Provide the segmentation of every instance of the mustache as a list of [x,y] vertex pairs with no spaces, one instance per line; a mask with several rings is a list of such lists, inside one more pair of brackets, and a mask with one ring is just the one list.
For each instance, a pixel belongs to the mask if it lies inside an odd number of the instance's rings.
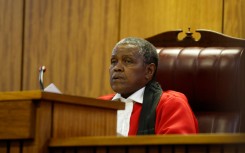
[[112,79],[124,79],[126,77],[122,74],[116,73],[113,73],[111,76]]

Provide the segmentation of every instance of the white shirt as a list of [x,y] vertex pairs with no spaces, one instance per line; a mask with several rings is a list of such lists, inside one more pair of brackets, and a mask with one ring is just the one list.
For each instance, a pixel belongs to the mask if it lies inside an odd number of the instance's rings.
[[131,95],[126,99],[120,96],[122,95],[117,93],[112,99],[114,101],[116,101],[120,99],[120,101],[125,103],[125,110],[118,110],[117,113],[117,133],[124,136],[128,136],[130,121],[131,114],[133,109],[133,106],[134,102],[141,103],[142,105],[143,101],[143,97],[145,89],[145,87],[143,87]]

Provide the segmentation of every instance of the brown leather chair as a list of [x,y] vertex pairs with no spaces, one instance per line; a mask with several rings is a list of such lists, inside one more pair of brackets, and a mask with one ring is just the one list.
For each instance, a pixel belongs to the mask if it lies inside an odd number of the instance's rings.
[[198,119],[200,133],[232,133],[245,132],[245,52],[245,40],[231,37],[216,32],[205,30],[196,30],[202,37],[198,40],[193,39],[191,32],[187,32],[185,38],[182,40],[178,40],[178,36],[183,30],[178,30],[161,33],[146,39],[157,47],[159,52],[159,63],[157,75],[157,79],[164,90],[175,90],[184,93],[187,97],[192,108]]

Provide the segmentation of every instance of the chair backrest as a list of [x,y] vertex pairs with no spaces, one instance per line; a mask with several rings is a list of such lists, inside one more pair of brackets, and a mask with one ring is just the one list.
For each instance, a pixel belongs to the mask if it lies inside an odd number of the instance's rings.
[[178,36],[183,30],[177,30],[162,33],[148,38],[146,39],[158,48],[159,54],[159,63],[157,75],[157,79],[164,90],[175,90],[184,93],[187,97],[192,108],[198,119],[200,133],[232,133],[245,132],[245,52],[245,40],[231,37],[216,32],[205,30],[196,30],[201,36],[199,40],[194,39],[191,32],[186,32],[186,37],[182,40],[178,40]]

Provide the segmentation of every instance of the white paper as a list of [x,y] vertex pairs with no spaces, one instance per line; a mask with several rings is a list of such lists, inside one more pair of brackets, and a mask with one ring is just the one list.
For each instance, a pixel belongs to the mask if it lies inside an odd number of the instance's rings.
[[61,94],[61,92],[52,82],[51,84],[47,86],[44,90],[46,92],[58,93]]

